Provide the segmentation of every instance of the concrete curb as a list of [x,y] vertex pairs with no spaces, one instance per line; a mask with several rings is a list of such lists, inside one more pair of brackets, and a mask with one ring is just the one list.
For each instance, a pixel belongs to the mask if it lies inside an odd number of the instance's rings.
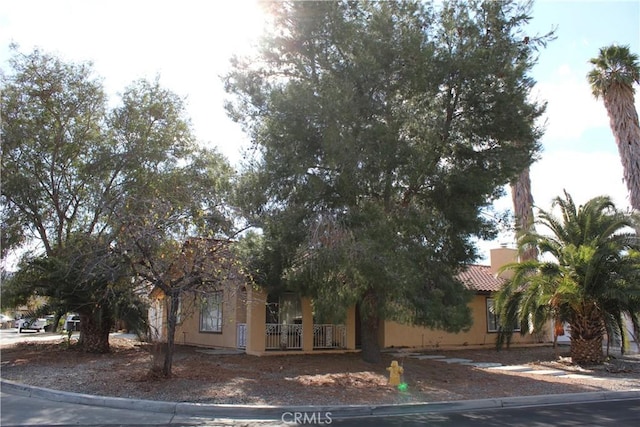
[[28,397],[39,398],[53,401],[111,408],[159,413],[165,413],[184,416],[266,420],[280,420],[283,414],[299,412],[312,413],[331,413],[331,419],[343,419],[387,415],[402,415],[507,408],[570,403],[579,403],[640,398],[640,390],[609,391],[563,394],[513,397],[458,401],[449,401],[426,403],[375,405],[307,406],[232,405],[157,401],[110,397],[73,393],[26,385],[8,380],[0,379],[0,390],[7,393]]

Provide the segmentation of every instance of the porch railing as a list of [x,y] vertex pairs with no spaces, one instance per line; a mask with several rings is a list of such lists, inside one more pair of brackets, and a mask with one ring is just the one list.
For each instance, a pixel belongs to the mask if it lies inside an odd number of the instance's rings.
[[333,349],[346,348],[346,329],[345,325],[325,324],[314,324],[313,347],[315,349]]
[[302,337],[303,329],[301,324],[279,324],[267,323],[266,325],[265,344],[265,349],[270,350],[293,350],[302,349]]

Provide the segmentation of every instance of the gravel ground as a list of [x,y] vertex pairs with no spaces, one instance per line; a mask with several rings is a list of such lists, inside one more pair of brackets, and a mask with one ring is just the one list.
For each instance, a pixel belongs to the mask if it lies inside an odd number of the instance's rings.
[[[504,365],[525,364],[534,369],[557,369],[589,377],[572,379],[563,377],[499,371],[458,364],[450,364],[431,359],[422,360],[385,353],[383,364],[370,364],[363,362],[358,354],[304,356],[300,355],[259,357],[243,355],[221,355],[193,347],[176,346],[172,378],[164,379],[150,374],[153,358],[148,346],[125,339],[111,338],[112,353],[100,355],[82,353],[63,341],[46,343],[21,343],[2,347],[0,355],[0,374],[2,378],[30,385],[72,392],[109,396],[167,401],[234,404],[305,405],[379,404],[446,401],[515,396],[585,392],[591,391],[640,389],[640,357],[636,355],[612,359],[600,366],[583,368],[571,365],[567,348],[535,347],[509,349],[497,352],[493,349],[470,349],[450,351],[429,351],[424,354],[470,359],[476,362],[496,362]],[[398,360],[404,369],[403,381],[408,385],[404,391],[388,386],[388,367],[392,359]]]

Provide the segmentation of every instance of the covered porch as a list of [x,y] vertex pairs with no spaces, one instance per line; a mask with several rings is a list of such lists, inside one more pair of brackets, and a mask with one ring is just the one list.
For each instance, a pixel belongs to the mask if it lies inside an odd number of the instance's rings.
[[247,354],[254,355],[289,354],[293,353],[306,354],[320,352],[336,352],[355,351],[356,347],[355,332],[355,308],[349,309],[344,324],[315,323],[311,299],[298,296],[294,294],[286,294],[276,297],[270,296],[261,289],[249,289],[247,297],[247,305],[246,324],[238,324],[238,347],[244,348]]

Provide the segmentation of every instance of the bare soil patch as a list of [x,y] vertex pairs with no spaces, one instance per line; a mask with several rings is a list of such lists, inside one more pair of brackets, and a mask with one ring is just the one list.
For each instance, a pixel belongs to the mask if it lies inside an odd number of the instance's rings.
[[[111,341],[112,353],[100,355],[83,353],[61,341],[53,343],[24,343],[2,348],[0,355],[1,378],[30,385],[72,392],[118,397],[170,401],[229,404],[298,405],[380,404],[444,401],[612,390],[640,389],[640,358],[636,356],[612,359],[604,365],[595,367],[578,367],[571,364],[566,346],[556,350],[551,347],[514,348],[497,352],[493,349],[471,349],[444,351],[425,351],[426,354],[469,359],[475,362],[493,362],[505,365],[521,364],[536,369],[557,369],[590,376],[586,378],[573,378],[499,371],[428,359],[422,360],[385,354],[383,364],[370,364],[361,360],[359,354],[294,355],[259,357],[244,355],[215,355],[194,347],[177,346],[174,361],[173,377],[167,380],[149,375],[153,360],[146,345],[115,337]],[[395,358],[404,368],[403,381],[407,384],[406,391],[387,385],[388,373],[386,369]]]

